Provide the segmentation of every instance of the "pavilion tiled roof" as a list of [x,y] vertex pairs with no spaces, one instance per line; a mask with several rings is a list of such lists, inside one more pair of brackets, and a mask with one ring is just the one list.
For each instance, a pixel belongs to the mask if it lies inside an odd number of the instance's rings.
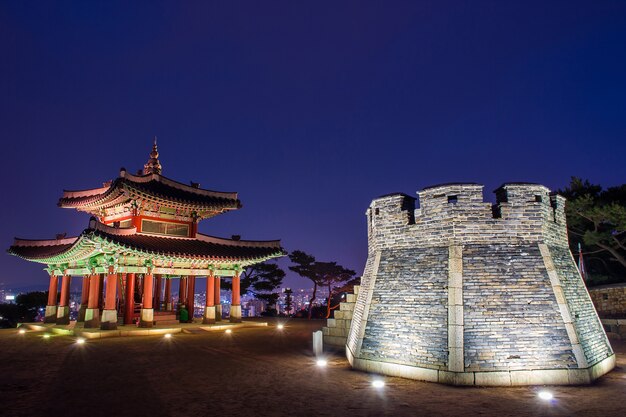
[[251,241],[227,239],[198,234],[196,238],[189,238],[169,237],[136,233],[135,228],[117,229],[92,220],[89,227],[78,237],[56,240],[31,240],[15,239],[14,245],[9,248],[9,253],[25,259],[36,261],[45,262],[65,253],[77,251],[81,240],[98,241],[115,245],[121,252],[128,251],[138,252],[148,257],[157,256],[226,262],[260,261],[284,255],[284,251],[280,245],[280,241]]
[[65,208],[75,208],[90,211],[99,207],[108,207],[127,203],[133,198],[133,194],[148,196],[155,200],[189,206],[196,206],[200,208],[211,208],[215,210],[225,210],[242,208],[236,192],[220,192],[202,189],[175,181],[158,174],[134,175],[127,173],[123,168],[118,178],[100,188],[77,191],[65,191],[59,200],[58,205]]

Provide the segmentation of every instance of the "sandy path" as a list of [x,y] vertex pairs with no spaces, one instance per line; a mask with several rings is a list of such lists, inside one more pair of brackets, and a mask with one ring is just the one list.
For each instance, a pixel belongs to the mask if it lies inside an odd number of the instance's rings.
[[445,415],[486,416],[626,416],[626,344],[614,342],[614,348],[619,354],[617,369],[590,387],[554,387],[555,401],[549,404],[536,399],[537,388],[460,388],[388,377],[383,391],[371,388],[371,375],[351,370],[342,355],[331,356],[327,369],[315,367],[310,346],[311,332],[321,327],[324,323],[292,320],[282,333],[274,327],[241,329],[228,336],[223,333],[177,334],[169,341],[157,336],[93,340],[80,347],[70,337],[54,337],[45,341],[34,335],[19,336],[13,329],[0,332],[0,414],[4,416],[223,416],[231,415],[252,416],[441,416]]

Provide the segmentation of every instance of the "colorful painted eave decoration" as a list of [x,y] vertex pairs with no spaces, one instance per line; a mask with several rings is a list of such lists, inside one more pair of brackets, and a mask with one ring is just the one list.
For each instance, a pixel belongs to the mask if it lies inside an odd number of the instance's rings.
[[135,268],[144,268],[148,265],[156,268],[167,269],[174,273],[184,270],[203,270],[215,268],[228,269],[237,269],[285,255],[284,250],[280,246],[280,241],[246,241],[217,238],[201,235],[197,238],[177,238],[142,234],[138,234],[134,228],[118,229],[107,226],[92,219],[90,226],[78,237],[56,240],[46,240],[32,241],[17,239],[7,252],[24,259],[44,264],[53,269],[75,269],[95,267],[106,269],[108,265],[113,264],[119,268],[130,267]]

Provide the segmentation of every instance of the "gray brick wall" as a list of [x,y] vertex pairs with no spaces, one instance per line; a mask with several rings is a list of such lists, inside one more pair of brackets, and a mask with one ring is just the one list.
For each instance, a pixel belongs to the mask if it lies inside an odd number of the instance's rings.
[[595,364],[613,353],[610,345],[607,340],[600,321],[597,315],[585,286],[581,279],[569,249],[553,246],[549,247],[553,260],[561,281],[572,320],[588,363]]
[[377,282],[373,292],[368,320],[361,350],[361,356],[367,359],[392,361],[397,363],[444,369],[447,361],[447,294],[446,289],[448,252],[447,248],[426,248],[415,250],[405,249],[393,251],[389,250],[383,251],[377,276]]
[[464,337],[466,371],[485,371],[546,368],[564,368],[577,367],[570,342],[538,247],[529,245],[469,245],[464,248],[463,255]]

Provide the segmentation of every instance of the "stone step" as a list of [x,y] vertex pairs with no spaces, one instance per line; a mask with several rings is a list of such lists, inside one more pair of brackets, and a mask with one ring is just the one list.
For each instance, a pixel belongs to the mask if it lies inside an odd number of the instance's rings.
[[353,311],[355,303],[346,302],[342,302],[341,304],[340,302],[340,310],[343,311]]
[[349,333],[349,329],[341,328],[323,328],[323,330],[327,330],[327,332],[322,331],[324,335],[334,336],[347,337],[348,333]]
[[356,301],[356,297],[358,297],[354,294],[347,294],[346,298],[346,302],[351,303],[355,303]]
[[176,321],[176,315],[174,314],[160,314],[158,315],[154,315],[154,321],[159,322],[159,323],[163,321]]
[[347,311],[336,310],[334,313],[334,318],[337,319],[347,320],[351,320],[353,315],[353,311],[351,311],[345,310]]
[[155,321],[156,324],[160,326],[169,325],[175,325],[180,324],[179,320],[177,320],[173,319],[175,320],[161,320]]
[[355,285],[353,291],[354,295],[358,295],[360,290],[360,285]]
[[323,337],[323,341],[324,345],[327,345],[335,347],[345,347],[345,346],[347,342],[347,337],[333,336],[326,335]]
[[336,319],[330,318],[328,320],[327,318],[327,323],[326,327],[327,327],[331,328],[336,327]]

